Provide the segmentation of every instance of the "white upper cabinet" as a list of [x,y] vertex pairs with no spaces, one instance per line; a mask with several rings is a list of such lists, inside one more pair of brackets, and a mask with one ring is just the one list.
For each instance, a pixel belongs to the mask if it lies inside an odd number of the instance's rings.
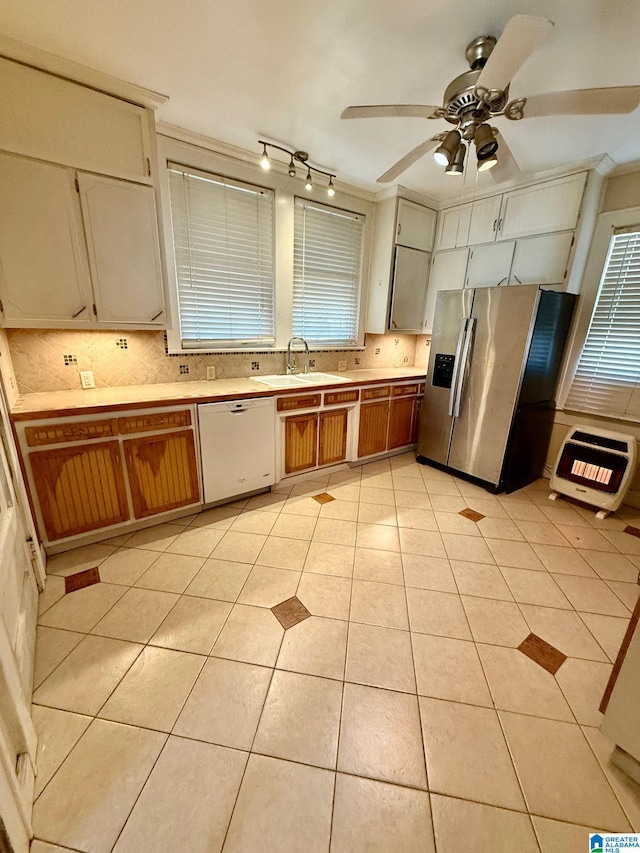
[[0,296],[3,308],[2,317],[6,325],[23,325],[27,320],[50,321],[57,323],[90,322],[92,309],[91,285],[83,237],[80,207],[74,184],[74,173],[63,167],[0,153]]
[[101,176],[78,174],[81,202],[98,322],[103,323],[138,323],[163,325],[164,320],[163,289],[155,203],[153,188]]
[[468,246],[468,242],[472,204],[466,204],[443,210],[438,215],[437,233],[435,246],[436,250],[445,250]]
[[508,284],[515,245],[515,241],[504,241],[497,243],[493,243],[477,246],[470,250],[467,270],[466,287],[471,288],[488,287]]
[[574,229],[577,223],[586,179],[586,171],[566,178],[546,182],[505,194],[503,201],[498,232],[498,239],[509,239],[525,236]]
[[430,253],[402,246],[397,246],[396,251],[389,327],[391,331],[400,331],[422,333],[423,321],[429,278],[431,258]]
[[435,306],[437,293],[442,290],[462,289],[464,287],[467,267],[467,261],[469,252],[467,248],[437,253],[433,257],[425,309],[423,331],[426,335],[432,333]]
[[472,206],[468,236],[468,245],[473,245],[490,242],[495,240],[500,218],[500,211],[502,203],[502,195],[494,196],[474,202]]
[[55,76],[0,57],[0,149],[72,167],[139,181],[150,182],[150,167],[149,114],[144,108]]
[[568,267],[573,238],[573,232],[564,232],[556,234],[549,234],[517,240],[513,260],[509,284],[559,284],[563,283]]
[[395,241],[397,245],[429,252],[433,249],[436,215],[435,211],[413,202],[403,199],[398,199],[396,234]]

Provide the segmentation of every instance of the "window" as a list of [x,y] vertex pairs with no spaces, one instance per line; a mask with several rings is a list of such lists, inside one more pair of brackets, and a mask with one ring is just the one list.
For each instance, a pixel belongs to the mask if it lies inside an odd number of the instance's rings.
[[273,191],[169,163],[170,193],[177,282],[177,297],[181,340],[184,348],[238,348],[254,346],[273,346],[275,342]]
[[573,410],[597,413],[607,416],[638,420],[640,416],[640,225],[615,229],[611,239],[589,328],[565,407]]
[[309,343],[318,346],[336,347],[357,345],[359,329],[362,253],[364,216],[296,199],[294,217],[293,323],[293,334],[301,336]]

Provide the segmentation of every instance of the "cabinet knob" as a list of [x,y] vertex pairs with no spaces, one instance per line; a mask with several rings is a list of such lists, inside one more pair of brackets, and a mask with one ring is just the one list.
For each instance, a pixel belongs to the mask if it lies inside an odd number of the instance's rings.
[[398,223],[397,230],[397,236],[400,236],[401,232],[402,223]]
[[82,306],[77,312],[72,315],[72,319],[74,319],[76,318],[82,313],[86,310],[87,306]]
[[498,282],[496,286],[499,286],[503,284],[503,282],[507,281],[507,278],[509,277],[504,277]]
[[152,317],[149,322],[153,322],[154,321],[159,317],[160,317],[163,312],[161,309],[157,314]]
[[494,221],[492,229],[495,233],[497,227],[498,221],[497,217]]

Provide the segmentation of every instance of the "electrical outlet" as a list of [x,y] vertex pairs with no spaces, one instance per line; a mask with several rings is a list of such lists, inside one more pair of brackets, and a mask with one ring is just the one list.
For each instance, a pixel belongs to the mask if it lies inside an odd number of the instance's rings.
[[84,371],[79,371],[82,389],[90,389],[95,388],[95,383],[93,371],[89,370]]
[[206,379],[209,380],[215,380],[216,378],[216,368],[217,367],[208,365],[206,368]]
[[338,361],[338,371],[343,372],[347,370],[347,361],[345,360],[343,361]]

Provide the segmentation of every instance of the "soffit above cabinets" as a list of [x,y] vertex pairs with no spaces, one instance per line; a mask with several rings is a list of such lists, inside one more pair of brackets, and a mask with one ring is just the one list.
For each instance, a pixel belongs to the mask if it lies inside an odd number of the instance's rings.
[[[382,189],[374,180],[406,152],[446,124],[417,118],[340,121],[340,112],[350,103],[439,103],[449,80],[466,70],[464,47],[479,34],[499,35],[513,13],[542,15],[556,21],[552,34],[527,61],[511,83],[511,98],[571,88],[640,85],[640,53],[637,49],[640,9],[637,0],[617,0],[612,4],[587,4],[582,0],[523,0],[515,10],[512,0],[435,0],[420,4],[407,0],[392,5],[382,0],[349,0],[345,3],[320,4],[307,0],[242,1],[238,3],[205,3],[200,0],[158,0],[152,5],[119,0],[87,6],[86,0],[10,0],[0,5],[0,30],[9,37],[140,86],[166,93],[170,100],[158,109],[158,119],[239,147],[258,154],[258,136],[312,150],[316,163],[338,173],[338,180],[369,190]],[[618,164],[637,160],[640,110],[627,115],[538,118],[520,122],[497,121],[524,173],[532,174],[577,164],[606,153]],[[402,175],[403,186],[441,201],[460,196],[461,180],[446,176],[428,155]],[[489,173],[478,177],[470,168],[462,185],[467,195],[495,186]]]

